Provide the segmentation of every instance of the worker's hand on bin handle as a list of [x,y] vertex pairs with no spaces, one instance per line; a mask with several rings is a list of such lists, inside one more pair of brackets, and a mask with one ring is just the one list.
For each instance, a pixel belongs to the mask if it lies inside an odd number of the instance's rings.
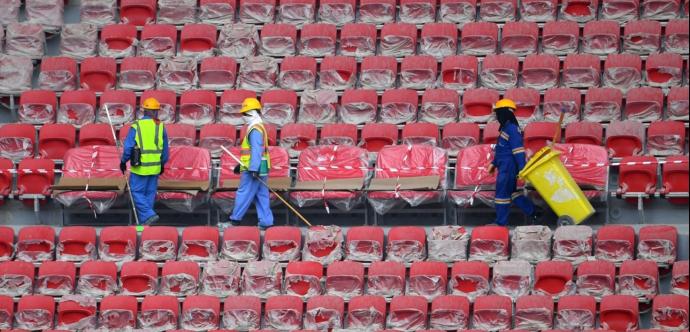
[[488,173],[490,174],[494,174],[496,169],[496,167],[492,164],[490,164],[488,168]]
[[121,162],[119,166],[120,169],[123,175],[124,175],[127,169],[126,163],[122,162]]
[[238,166],[237,164],[233,170],[233,172],[235,175],[239,175],[241,172],[241,167],[238,163]]

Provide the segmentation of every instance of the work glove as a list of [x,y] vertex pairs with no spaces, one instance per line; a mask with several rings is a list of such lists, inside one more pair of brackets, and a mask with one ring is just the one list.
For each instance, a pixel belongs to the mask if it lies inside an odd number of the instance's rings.
[[259,178],[259,172],[257,171],[251,171],[249,172],[252,177],[255,178]]
[[122,173],[124,175],[127,169],[126,163],[122,162],[121,162],[119,166]]
[[233,172],[235,175],[239,175],[241,172],[241,168],[239,164],[237,165],[236,165],[233,171]]

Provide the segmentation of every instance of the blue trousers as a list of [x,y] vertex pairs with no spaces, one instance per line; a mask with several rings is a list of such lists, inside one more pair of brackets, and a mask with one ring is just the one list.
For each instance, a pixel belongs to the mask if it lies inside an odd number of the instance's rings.
[[516,163],[512,158],[504,160],[497,160],[497,176],[495,202],[496,215],[496,224],[504,226],[508,224],[508,219],[511,207],[513,203],[519,207],[526,215],[531,216],[535,213],[535,209],[534,204],[519,191],[517,191],[517,176],[518,172]]
[[159,175],[143,176],[132,173],[130,175],[130,188],[137,211],[139,222],[142,223],[148,219],[156,215],[155,211],[153,210],[157,193],[158,181]]
[[[256,207],[260,226],[272,226],[274,221],[272,212],[270,206],[270,193],[268,188],[257,179],[253,178],[251,174],[247,172],[241,173],[240,185],[237,191],[235,204],[230,219],[241,222],[252,203],[254,203]],[[265,176],[260,178],[265,182],[269,179]]]

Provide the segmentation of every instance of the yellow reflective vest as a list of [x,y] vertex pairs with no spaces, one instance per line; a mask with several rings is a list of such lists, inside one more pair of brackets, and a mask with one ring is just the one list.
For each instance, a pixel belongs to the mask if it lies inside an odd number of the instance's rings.
[[271,168],[270,157],[268,149],[269,145],[267,132],[265,128],[262,124],[258,124],[248,128],[248,129],[244,138],[241,144],[241,153],[240,160],[242,163],[241,167],[241,171],[248,171],[248,168],[251,164],[251,146],[249,140],[250,133],[254,130],[258,130],[262,134],[264,142],[264,152],[262,156],[262,160],[259,172],[261,176],[266,176]]
[[163,131],[164,133],[163,123],[157,123],[152,119],[141,119],[132,124],[132,128],[137,131],[135,139],[137,145],[141,151],[141,166],[135,166],[131,167],[131,172],[135,174],[144,176],[161,174],[161,157],[163,150]]

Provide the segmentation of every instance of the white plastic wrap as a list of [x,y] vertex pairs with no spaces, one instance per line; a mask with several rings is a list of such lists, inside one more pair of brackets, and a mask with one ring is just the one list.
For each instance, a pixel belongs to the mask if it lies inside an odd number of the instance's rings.
[[434,71],[426,69],[414,69],[410,70],[405,70],[400,73],[400,83],[402,88],[416,89],[419,90],[428,89],[434,87],[435,83],[437,79],[435,75]]
[[657,156],[682,155],[684,151],[684,140],[685,138],[679,135],[657,135],[652,137],[648,137],[647,142],[647,150],[649,154]]
[[421,242],[413,240],[389,240],[387,244],[387,261],[404,262],[408,263],[411,262],[422,261],[426,259],[426,251],[424,246]]
[[557,328],[561,329],[574,330],[578,331],[592,329],[595,327],[596,317],[591,311],[587,310],[569,309],[571,310],[559,310],[556,316],[556,324]]
[[252,90],[260,92],[274,87],[278,73],[278,64],[276,60],[268,57],[258,56],[249,56],[241,63],[240,68],[238,82],[240,88],[243,89]]
[[61,299],[61,303],[68,302],[75,302],[79,307],[80,313],[89,312],[94,313],[72,323],[62,322],[59,318],[55,329],[74,331],[81,331],[95,329],[99,323],[96,315],[97,303],[97,299],[89,296],[77,295],[66,295]]
[[34,148],[33,143],[31,140],[25,137],[0,137],[0,157],[6,158],[17,162],[21,160],[29,157],[33,155]]
[[560,118],[561,111],[564,110],[566,111],[563,118],[563,123],[567,124],[579,121],[580,110],[577,104],[573,101],[558,101],[554,102],[543,102],[543,120],[553,122],[558,122]]
[[362,70],[360,74],[360,84],[362,88],[369,89],[382,90],[394,87],[396,81],[396,77],[395,73],[391,70],[387,69],[369,69],[367,70]]
[[77,285],[75,290],[77,294],[95,297],[101,297],[115,294],[118,290],[117,280],[113,279],[112,276],[91,274],[89,275],[80,275],[77,281]]
[[[672,67],[660,66],[654,69],[657,73],[666,75],[671,76],[667,81],[661,82],[657,82],[651,81],[648,77],[648,85],[654,87],[660,87],[664,88],[676,86],[680,86],[682,81],[682,71],[680,68]],[[648,74],[650,69],[648,68]]]
[[422,104],[422,108],[420,113],[420,117],[419,121],[424,122],[433,123],[441,126],[445,125],[449,123],[455,122],[458,115],[458,108],[455,104],[451,103],[441,102],[429,102]]
[[325,294],[341,297],[345,299],[350,299],[353,297],[362,295],[362,286],[364,282],[363,278],[353,275],[332,275],[327,277],[326,287],[325,290]]
[[367,292],[370,295],[383,296],[389,298],[403,295],[404,291],[405,283],[404,279],[397,275],[378,275],[374,276],[370,275],[367,278],[366,286]]
[[436,8],[435,9],[436,4],[427,2],[409,2],[400,5],[399,18],[401,22],[416,24],[422,24],[432,22],[434,22],[436,14],[435,12]]
[[418,275],[410,277],[407,286],[407,295],[417,296],[421,296],[425,298],[429,301],[431,301],[435,298],[446,294],[446,286],[440,276],[434,275]]
[[79,128],[84,125],[95,122],[95,111],[92,105],[79,103],[72,104],[64,104],[60,105],[57,114],[57,123],[66,123],[71,124]]
[[505,243],[499,240],[483,239],[472,240],[470,247],[470,251],[469,260],[476,260],[488,262],[504,261],[509,259],[509,254]]
[[323,90],[308,90],[303,93],[300,100],[299,123],[322,124],[335,123],[337,119],[338,95],[335,91],[322,89]]
[[344,105],[341,109],[340,115],[341,119],[344,123],[355,124],[362,124],[372,122],[376,122],[377,112],[377,106],[364,102],[360,102],[358,103],[351,103]]
[[177,318],[174,312],[170,310],[162,309],[157,309],[153,310],[142,311],[139,315],[138,319],[139,327],[142,329],[159,332],[170,330],[173,330],[177,328]]
[[281,88],[286,89],[299,91],[304,90],[313,89],[315,85],[316,79],[316,74],[308,70],[288,70],[286,71],[281,71],[278,77],[278,84]]
[[87,24],[68,24],[62,27],[60,42],[60,54],[77,59],[82,59],[94,56],[97,54],[98,44],[98,30],[95,25]]
[[181,318],[180,324],[181,328],[192,331],[207,331],[214,330],[218,328],[218,324],[216,322],[216,313],[212,310],[204,308],[193,308],[183,312]]
[[319,21],[336,25],[337,26],[341,26],[347,23],[354,22],[355,18],[355,9],[352,4],[346,3],[320,3],[318,17],[319,15]]
[[302,37],[298,43],[299,53],[304,56],[317,57],[323,57],[328,56],[335,55],[336,45],[336,41],[328,37],[318,36],[310,38]]
[[160,285],[159,294],[166,295],[181,296],[185,296],[189,295],[196,294],[197,290],[197,281],[194,276],[188,274],[182,273],[177,274],[173,274],[162,276],[160,281]]
[[637,19],[639,7],[639,3],[632,1],[628,1],[625,0],[621,1],[604,1],[602,4],[601,15],[601,19],[608,20],[615,20],[621,22],[626,22]]
[[412,104],[401,102],[395,102],[382,105],[380,113],[380,117],[382,122],[387,123],[398,124],[402,124],[414,121],[417,115],[417,104]]
[[19,329],[32,330],[42,330],[51,329],[53,322],[53,314],[47,310],[41,309],[29,309],[25,310],[22,310],[15,313],[15,327]]
[[[680,275],[674,276],[671,280],[671,293],[681,295],[687,296],[690,294],[689,293],[688,289],[683,287],[683,285],[687,285],[689,281],[690,277],[686,274],[684,275]],[[1,282],[3,281],[0,278],[0,286],[2,286]]]
[[557,9],[557,3],[550,1],[522,1],[520,4],[521,19],[525,21],[532,22],[546,22],[555,20],[556,13]]
[[170,58],[176,56],[176,45],[172,38],[163,36],[156,36],[158,37],[149,38],[142,40],[138,43],[138,52],[140,56],[145,56],[157,58]]
[[519,329],[533,331],[541,331],[550,329],[552,327],[553,315],[550,309],[544,308],[531,308],[518,310],[515,314],[515,329]]
[[[16,253],[15,260],[30,262],[40,262],[53,260],[53,252],[55,248],[55,244],[53,242],[37,239],[35,240],[25,240],[17,242],[16,247]],[[42,250],[39,249],[46,249]]]
[[[380,40],[381,55],[388,56],[398,57],[402,57],[413,54],[415,53],[417,46],[415,42],[410,38],[406,36],[392,35],[386,35],[388,36],[383,36]],[[360,7],[360,14],[362,13],[362,9]]]
[[[181,243],[179,249],[178,256],[179,260],[204,261],[212,261],[216,260],[218,249],[213,241],[207,240],[186,240]],[[197,247],[204,248],[207,255],[205,256],[198,256],[190,251],[190,247]]]
[[223,326],[227,329],[234,329],[240,331],[248,331],[260,329],[261,311],[257,312],[253,310],[247,308],[245,309],[226,309],[223,313]]
[[343,37],[340,38],[340,54],[346,56],[351,56],[361,58],[368,56],[374,56],[376,51],[376,40],[364,35],[360,35],[356,36],[349,36],[345,38]]
[[[130,38],[130,45],[123,49],[111,48],[107,42],[102,39],[99,43],[99,55],[107,57],[120,58],[132,57],[136,55],[136,51],[138,43],[138,40],[134,38]],[[126,38],[123,36],[119,38]],[[118,43],[122,41],[119,39]]]
[[196,12],[197,0],[158,0],[157,23],[160,24],[173,24],[180,25],[190,23],[194,23],[196,18]]
[[74,281],[73,277],[68,275],[50,274],[51,275],[39,276],[37,279],[35,289],[36,293],[46,295],[57,296],[61,296],[71,294],[73,290],[74,286]]
[[359,21],[366,23],[381,24],[387,23],[395,21],[395,16],[396,8],[395,4],[383,3],[372,3],[368,4],[360,5],[359,10]]
[[262,117],[265,122],[271,124],[281,127],[289,123],[293,123],[296,116],[296,110],[291,104],[285,103],[279,103],[275,104],[271,103],[265,103],[263,106]]
[[266,3],[247,3],[240,6],[239,17],[240,22],[244,23],[257,24],[262,24],[271,23],[274,21],[275,13],[274,15],[275,5],[274,4]]
[[258,261],[254,262],[251,262],[244,268],[242,276],[242,291],[243,295],[258,296],[256,297],[266,298],[280,294],[282,287],[282,270],[277,262],[267,261]]
[[553,253],[554,260],[560,260],[571,261],[576,265],[588,259],[592,254],[592,229],[587,226],[564,226],[558,228],[554,234]]
[[125,103],[111,102],[105,103],[101,102],[101,106],[98,113],[98,119],[103,122],[108,121],[108,116],[106,110],[106,105],[108,111],[110,114],[110,120],[114,126],[118,127],[133,122],[135,117],[134,110],[131,104]]
[[235,262],[221,260],[216,262],[209,262],[204,269],[200,281],[200,294],[223,297],[238,295],[240,289],[241,269],[239,264]]
[[676,120],[687,121],[690,113],[690,105],[687,100],[679,101],[669,102],[666,112],[667,112],[667,120]]
[[467,260],[467,247],[470,235],[464,227],[458,226],[438,226],[432,228],[431,233],[428,237],[428,258],[430,261],[451,262]]
[[31,0],[25,2],[25,14],[28,23],[41,25],[45,31],[55,32],[59,31],[64,22],[64,8],[65,4],[64,0]]
[[0,13],[0,25],[7,25],[11,23],[19,22],[19,13],[21,5],[21,0],[0,0],[0,7],[4,8]]
[[674,244],[670,240],[657,239],[655,240],[646,240],[638,242],[638,254],[637,259],[644,260],[649,260],[660,263],[671,264],[676,260],[676,249]]
[[177,91],[183,91],[191,89],[196,86],[198,81],[197,70],[197,62],[195,59],[180,57],[176,57],[163,60],[160,65],[158,71],[158,87],[161,89],[171,89]]
[[623,45],[626,52],[641,54],[648,54],[652,53],[659,52],[660,37],[656,34],[640,33],[636,33],[631,35],[626,35],[623,40]]
[[240,261],[250,261],[257,260],[259,256],[259,248],[257,243],[253,241],[245,240],[228,240],[223,243],[220,254],[221,257],[229,260]]
[[615,281],[609,275],[603,274],[588,274],[590,275],[579,276],[576,281],[577,289],[578,294],[583,295],[593,296],[597,298],[602,298],[603,296],[612,295],[614,294],[615,290],[611,285],[615,285]]
[[473,325],[474,329],[484,330],[489,331],[508,330],[511,326],[511,322],[512,318],[510,313],[504,309],[493,309],[487,310],[475,311],[473,317]]
[[687,35],[677,34],[670,35],[666,35],[664,42],[664,49],[668,52],[683,54],[687,54],[689,51],[689,47],[690,43]]
[[25,91],[30,90],[32,85],[33,65],[31,59],[27,57],[0,54],[0,93],[15,94]]
[[523,81],[522,83],[524,87],[531,88],[539,90],[546,90],[550,88],[556,87],[558,83],[558,71],[554,71],[549,69],[534,68],[536,69],[523,69],[521,76]]
[[652,299],[658,292],[658,281],[655,279],[647,275],[637,274],[628,274],[624,275],[618,275],[617,294],[626,295],[631,295],[640,298]]
[[515,21],[516,17],[514,5],[509,1],[505,1],[501,2],[497,1],[495,2],[491,2],[481,3],[479,7],[480,7],[479,14],[480,19],[484,21],[497,22]]
[[511,88],[516,87],[518,82],[517,72],[511,69],[483,69],[480,74],[480,78],[483,86],[493,89],[500,90],[505,90]]
[[255,55],[257,51],[260,42],[257,28],[255,26],[243,24],[233,24],[224,26],[221,28],[217,44],[217,47],[221,55],[236,58],[244,58]]
[[[128,241],[125,246],[121,253],[119,252],[114,252],[110,250],[110,245],[106,243],[100,243],[99,248],[99,255],[100,259],[105,261],[122,262],[131,261],[135,260],[136,251],[135,244],[130,241]],[[118,246],[120,245],[118,242]]]
[[304,328],[307,329],[324,331],[329,331],[334,328],[343,327],[341,313],[336,310],[325,308],[315,308],[306,312],[304,318]]
[[346,254],[347,252],[346,258],[347,260],[360,261],[381,261],[383,258],[383,248],[379,242],[371,241],[359,241],[356,240],[347,242]]
[[356,73],[345,72],[338,70],[329,70],[323,71],[323,69],[320,73],[320,86],[327,89],[342,90],[346,89],[353,88],[357,80],[357,76]]
[[292,330],[296,330],[300,328],[302,324],[302,317],[301,313],[294,309],[283,308],[285,309],[275,309],[265,312],[265,323],[266,327],[274,329],[283,331]]
[[93,24],[99,26],[109,24],[114,22],[117,9],[117,0],[82,0],[80,10],[80,20],[82,23]]
[[147,70],[121,70],[118,85],[120,89],[133,90],[137,90],[137,91],[153,89],[155,85],[156,81],[155,73],[153,73]]
[[531,288],[532,274],[532,268],[529,262],[516,260],[512,260],[510,261],[505,261],[497,262],[493,269],[492,290],[495,294],[511,297],[515,301],[518,297],[529,294]]
[[[326,226],[308,229],[305,239],[305,242],[302,259],[305,261],[315,261],[327,265],[336,261],[342,260],[343,256],[343,251],[342,247],[343,243],[343,238],[342,231],[339,226],[332,225],[334,226]],[[324,256],[319,255],[318,252],[328,250],[331,252]]]
[[545,36],[542,38],[543,52],[547,54],[564,55],[572,53],[577,53],[579,43],[579,39],[575,36],[555,35],[550,36]]
[[180,106],[178,123],[192,125],[196,127],[199,127],[214,121],[215,109],[213,105],[202,103],[187,103]]
[[25,275],[4,274],[0,276],[0,295],[16,297],[29,294],[33,291],[33,280]]
[[[288,295],[301,296],[299,297],[308,298],[313,297],[322,294],[322,280],[311,275],[298,274],[294,274],[286,273],[284,284],[284,293]],[[295,287],[302,289],[306,284],[307,290],[305,294],[299,293],[295,291]]]
[[385,327],[383,323],[385,319],[385,312],[383,313],[373,307],[354,309],[356,310],[350,310],[347,319],[349,331],[375,331],[384,329]]
[[439,8],[439,14],[441,22],[445,22],[463,24],[469,22],[474,21],[476,14],[476,7],[468,2],[452,2],[448,3],[442,3]]
[[301,26],[309,23],[313,23],[314,19],[315,11],[314,5],[305,3],[281,3],[277,9],[277,21],[280,23],[285,23],[297,26]]
[[426,326],[426,317],[425,313],[415,308],[407,308],[407,309],[396,311],[391,311],[388,318],[387,323],[388,327],[391,329],[406,331],[412,331],[424,329]]
[[468,328],[469,318],[465,312],[460,310],[454,309],[436,309],[431,312],[430,317],[429,328],[432,329],[442,330],[446,331],[451,330],[464,330]]
[[621,262],[634,259],[633,255],[634,251],[633,244],[626,240],[598,240],[595,250],[595,256],[597,259],[609,261],[614,262]]
[[566,87],[575,88],[587,88],[591,87],[598,86],[600,82],[600,72],[591,68],[571,68],[563,71],[562,77],[563,83]]
[[218,25],[229,24],[233,23],[235,14],[235,8],[232,4],[225,2],[219,2],[215,3],[202,3],[199,8],[198,16],[199,22],[203,22],[209,24]]
[[[667,306],[666,307],[656,308],[652,313],[652,327],[658,329],[669,331],[680,331],[687,330],[689,325],[689,319],[687,310],[675,307]],[[669,324],[665,324],[662,322],[668,322],[668,321],[672,322],[673,326],[669,326]],[[678,323],[678,325],[674,324]]]
[[288,36],[266,36],[261,39],[260,51],[262,55],[278,57],[294,55],[296,47],[295,40]]
[[611,68],[604,71],[604,78],[603,80],[604,86],[617,88],[621,89],[624,93],[628,91],[633,88],[639,87],[642,82],[642,75],[640,71],[634,68],[618,67],[620,68]]
[[533,263],[550,260],[551,243],[552,231],[546,226],[520,226],[515,228],[511,240],[512,244],[511,249],[511,259],[524,260]]
[[100,311],[99,319],[101,328],[106,328],[110,331],[127,331],[136,327],[136,318],[131,310],[127,310],[112,309],[108,310],[104,310]]
[[591,36],[587,36],[583,38],[583,51],[589,54],[605,55],[610,54],[614,54],[618,52],[619,38],[617,35],[609,34],[598,34]]
[[613,120],[619,119],[621,112],[621,106],[614,102],[591,102],[585,104],[583,112],[583,118],[593,122],[607,122]]
[[50,71],[45,71],[40,73],[38,78],[39,88],[43,90],[61,91],[70,90],[77,90],[77,79],[75,75],[69,71],[65,70],[52,70]]
[[12,325],[13,317],[13,315],[5,309],[1,310],[0,311],[0,329],[11,329]]
[[61,261],[67,261],[80,262],[93,260],[97,260],[97,252],[95,244],[90,243],[84,244],[84,254],[72,254],[64,253],[64,243],[58,243],[56,250],[56,260]]

